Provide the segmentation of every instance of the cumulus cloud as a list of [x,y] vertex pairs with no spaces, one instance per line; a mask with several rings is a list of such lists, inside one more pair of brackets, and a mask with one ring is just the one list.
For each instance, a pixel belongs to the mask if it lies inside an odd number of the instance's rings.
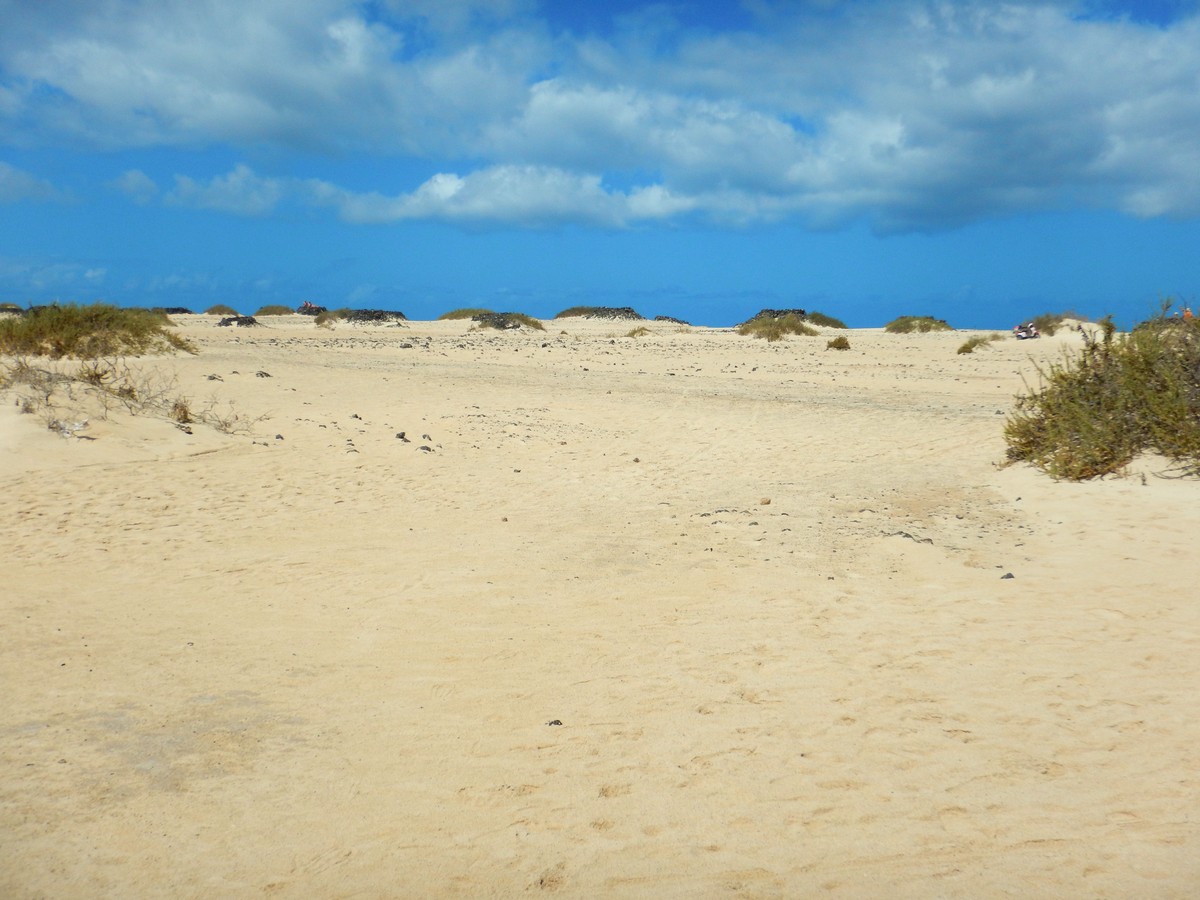
[[62,196],[61,192],[48,182],[20,169],[0,161],[0,203],[13,203],[27,200],[42,201],[61,200]]
[[[267,214],[287,197],[333,208],[349,221],[378,222],[418,218],[540,225],[569,220],[603,228],[687,214],[738,224],[794,216],[827,227],[863,217],[885,230],[940,229],[996,215],[1080,206],[1117,209],[1137,216],[1200,216],[1200,19],[1194,4],[1177,4],[1174,18],[1147,23],[1105,2],[944,3],[922,0],[746,4],[750,23],[731,32],[687,20],[687,6],[657,20],[653,33],[616,26],[607,34],[554,33],[529,0],[384,0],[371,6],[344,0],[111,0],[102,4],[0,0],[0,13],[13,22],[0,33],[0,123],[15,144],[85,143],[105,147],[224,145],[243,150],[411,157],[435,164],[444,173],[402,194],[345,190],[331,184],[263,178],[244,168],[208,181],[181,176],[166,197],[172,202],[243,214]],[[150,186],[129,180],[121,188],[145,201]]]

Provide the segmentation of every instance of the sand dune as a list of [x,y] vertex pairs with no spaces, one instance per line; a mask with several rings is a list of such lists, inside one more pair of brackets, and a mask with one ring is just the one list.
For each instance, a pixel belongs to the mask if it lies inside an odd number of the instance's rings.
[[199,315],[181,322],[200,354],[152,361],[196,404],[235,409],[255,424],[243,435],[93,409],[80,437],[63,437],[7,401],[0,411],[4,721],[0,752],[0,894],[7,897],[186,896],[511,896],[542,891],[581,897],[961,896],[1186,897],[1200,889],[1196,695],[1200,684],[1200,487],[1143,460],[1127,478],[1068,485],[1001,462],[1003,416],[1037,359],[1053,358],[1078,336],[999,344],[959,357],[962,334],[898,336],[853,329],[850,352],[825,351],[825,337],[768,344],[723,331],[650,322],[650,336],[628,338],[629,323],[547,322],[547,332],[473,333],[465,321],[318,329],[300,316],[229,330]]

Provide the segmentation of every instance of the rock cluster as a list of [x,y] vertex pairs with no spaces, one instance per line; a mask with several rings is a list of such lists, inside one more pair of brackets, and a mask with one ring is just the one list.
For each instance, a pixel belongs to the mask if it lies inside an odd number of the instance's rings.
[[232,326],[245,327],[258,326],[260,323],[252,316],[233,316],[221,319],[217,324],[220,327],[227,327]]
[[802,309],[762,309],[745,322],[751,322],[766,319],[775,319],[784,318],[790,315],[803,320],[807,315],[806,311]]
[[382,323],[392,321],[404,321],[408,318],[402,312],[382,310],[348,310],[342,316],[343,321],[354,323]]

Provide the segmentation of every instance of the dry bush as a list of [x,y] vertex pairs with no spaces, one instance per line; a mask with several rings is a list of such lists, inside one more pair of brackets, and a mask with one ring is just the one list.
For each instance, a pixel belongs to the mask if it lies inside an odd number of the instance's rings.
[[770,342],[778,341],[790,334],[806,336],[815,336],[819,333],[807,324],[800,316],[790,313],[784,316],[774,317],[757,317],[743,323],[736,328],[737,333],[741,335],[764,339]]
[[949,331],[954,330],[946,321],[928,316],[901,316],[886,325],[884,330],[888,333],[899,334],[904,334],[916,332],[923,333],[938,331]]
[[1040,385],[1019,397],[1004,427],[1008,462],[1027,461],[1056,478],[1083,480],[1119,471],[1143,451],[1152,450],[1178,463],[1184,474],[1200,474],[1200,323],[1166,319],[1161,315],[1118,337],[1110,317],[1101,322],[1101,337],[1085,335],[1084,351],[1039,369]]
[[90,305],[66,304],[32,308],[20,317],[7,317],[0,321],[0,354],[85,358],[172,352],[179,349],[193,354],[196,350],[189,342],[168,330],[173,324],[165,314],[138,308],[119,308],[108,304],[99,303]]

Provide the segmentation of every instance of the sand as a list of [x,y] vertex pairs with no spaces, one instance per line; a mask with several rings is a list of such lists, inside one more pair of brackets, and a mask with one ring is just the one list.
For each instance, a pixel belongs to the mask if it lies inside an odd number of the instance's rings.
[[824,349],[833,332],[771,344],[719,330],[651,323],[652,335],[628,338],[629,322],[550,322],[545,333],[470,333],[466,321],[318,329],[301,317],[280,317],[261,329],[227,329],[200,315],[179,320],[201,353],[142,361],[200,406],[233,407],[252,430],[238,435],[115,411],[66,438],[6,400],[0,408],[1,585],[0,897],[506,897],[546,892],[571,897],[1188,897],[1200,893],[1200,728],[1195,711],[1200,678],[1200,483],[1161,476],[1162,461],[1141,460],[1125,478],[1060,484],[1026,467],[1002,468],[1004,415],[1035,365],[1080,342],[1076,334],[955,353],[965,334],[897,336],[852,329],[846,353]]

